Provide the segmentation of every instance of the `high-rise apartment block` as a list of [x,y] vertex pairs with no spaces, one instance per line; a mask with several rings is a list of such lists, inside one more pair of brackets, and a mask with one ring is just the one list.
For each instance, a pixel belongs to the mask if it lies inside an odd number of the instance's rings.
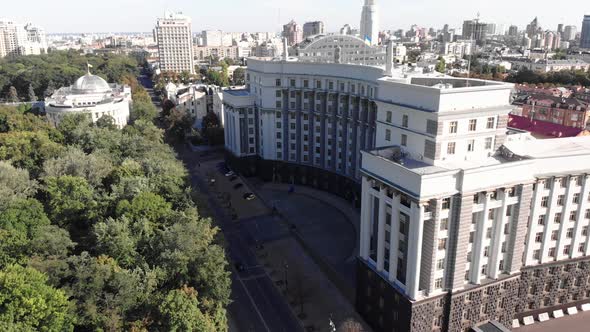
[[286,38],[289,46],[293,46],[298,44],[302,42],[303,40],[303,31],[300,25],[298,24],[293,20],[290,21],[290,22],[283,26],[283,37]]
[[154,38],[158,45],[160,68],[163,71],[175,72],[179,73],[185,71],[194,74],[195,72],[194,63],[191,18],[181,13],[166,12],[165,17],[158,18],[156,26],[154,30]]
[[508,35],[512,37],[516,37],[518,34],[518,27],[514,25],[509,26]]
[[585,15],[584,18],[582,25],[582,29],[580,42],[580,46],[581,48],[590,49],[590,15]]
[[306,22],[303,26],[303,38],[308,38],[306,37],[317,35],[321,35],[325,34],[325,26],[323,22],[321,21],[316,21],[312,22]]
[[5,20],[0,19],[0,57],[8,56],[27,55],[35,55],[47,53],[47,42],[45,33],[42,28],[29,24],[24,25],[13,21]]
[[576,37],[577,31],[577,27],[572,25],[569,25],[564,28],[564,32],[562,38],[562,40],[567,41],[571,41],[575,39]]

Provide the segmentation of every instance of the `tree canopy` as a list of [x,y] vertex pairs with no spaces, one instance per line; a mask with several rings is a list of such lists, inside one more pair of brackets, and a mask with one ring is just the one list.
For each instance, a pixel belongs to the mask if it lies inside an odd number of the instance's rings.
[[[136,69],[128,67],[135,62],[120,56],[86,57],[60,51],[56,55],[18,58],[17,63],[0,60],[0,84],[7,77],[1,74],[20,67],[25,72],[27,67],[17,65],[46,63],[47,76],[59,70],[63,71],[45,83],[34,80],[22,84],[27,95],[29,85],[35,87],[34,95],[42,95],[53,84],[61,86],[65,80],[83,74],[77,68],[88,61],[109,80],[128,83],[138,97],[132,111],[132,123],[121,130],[109,124],[108,119],[94,125],[86,116],[66,115],[58,128],[54,128],[42,117],[22,107],[0,107],[0,330],[92,331],[227,331],[226,308],[230,301],[230,275],[220,235],[212,220],[197,213],[207,208],[195,205],[185,168],[165,140],[165,132],[154,124],[157,112],[144,90],[130,73]],[[182,131],[186,120],[172,109],[163,121]]]

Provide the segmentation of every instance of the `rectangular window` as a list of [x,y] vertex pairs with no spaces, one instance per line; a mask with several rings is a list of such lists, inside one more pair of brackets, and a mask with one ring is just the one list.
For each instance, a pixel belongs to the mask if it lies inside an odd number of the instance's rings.
[[553,231],[551,235],[551,239],[552,241],[556,241],[557,240],[559,235],[559,231]]
[[563,206],[564,204],[564,200],[565,196],[563,195],[559,195],[557,201],[558,206]]
[[570,214],[569,220],[572,221],[576,221],[577,219],[577,211],[571,211]]
[[475,148],[475,140],[470,140],[468,141],[467,150],[469,152],[473,152]]
[[569,228],[566,233],[566,237],[569,239],[572,239],[573,237],[574,230],[573,228]]
[[444,198],[442,201],[442,208],[443,210],[447,210],[450,209],[450,198]]
[[578,204],[580,200],[580,195],[579,193],[575,193],[573,196],[573,202],[574,204]]
[[445,218],[441,219],[440,225],[440,229],[441,231],[445,231],[448,230],[448,223],[449,219],[448,218]]
[[439,239],[438,244],[438,250],[445,250],[446,248],[447,240],[446,238],[444,239]]
[[487,120],[487,124],[486,128],[489,129],[494,129],[495,119],[494,117],[489,117]]
[[435,284],[435,288],[437,289],[441,289],[443,285],[441,284],[443,284],[443,280],[442,278],[438,278],[437,280],[436,278]]
[[485,139],[485,149],[487,150],[491,150],[492,148],[493,138],[489,137]]
[[386,122],[391,123],[392,121],[392,112],[390,111],[389,110],[386,114]]
[[408,128],[408,124],[409,120],[408,115],[405,115],[405,113],[402,117],[402,127],[407,128]]
[[303,86],[304,88],[308,88],[309,86],[309,82],[308,80],[304,80],[303,82]]
[[385,134],[385,140],[387,141],[391,141],[391,131],[392,130],[386,129]]
[[554,222],[559,224],[560,222],[561,224],[562,218],[562,214],[560,213],[556,213],[554,218]]
[[281,86],[281,80],[280,79],[276,79],[275,85],[277,86]]
[[536,259],[540,259],[540,250],[534,250],[533,254],[533,258]]
[[549,251],[549,256],[551,257],[555,257],[556,249],[557,248],[552,247],[554,248],[550,248]]
[[449,155],[453,155],[455,154],[455,150],[456,144],[455,142],[449,142],[447,146],[447,154]]
[[547,207],[548,205],[548,201],[549,197],[547,196],[543,197],[542,196],[541,203],[541,207]]
[[282,97],[282,91],[280,90],[276,90],[276,97]]
[[282,108],[282,102],[280,101],[276,101],[276,108]]
[[403,147],[407,146],[407,135],[403,134],[401,136],[401,146],[405,146]]
[[570,245],[566,245],[564,248],[563,253],[565,255],[569,255],[571,250],[571,246]]
[[457,121],[453,121],[449,123],[449,132],[450,134],[454,134],[457,133],[458,122]]
[[541,243],[543,239],[543,233],[536,233],[535,240],[536,243]]
[[538,224],[541,225],[545,225],[545,215],[539,215],[538,220]]
[[443,270],[444,268],[444,259],[439,259],[437,262],[437,270]]
[[477,121],[476,119],[472,119],[470,120],[469,121],[469,131],[474,132],[472,131],[476,131],[477,127]]
[[481,269],[481,274],[483,275],[487,275],[487,264],[484,264]]

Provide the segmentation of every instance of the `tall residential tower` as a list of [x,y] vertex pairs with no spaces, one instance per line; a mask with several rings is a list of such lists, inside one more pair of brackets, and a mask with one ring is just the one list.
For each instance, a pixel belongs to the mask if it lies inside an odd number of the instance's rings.
[[582,30],[581,34],[580,47],[583,48],[590,49],[590,15],[585,15],[584,18],[582,25]]
[[360,35],[361,39],[365,40],[371,45],[377,45],[379,41],[378,39],[379,35],[378,8],[379,7],[375,4],[375,0],[366,0],[362,10],[360,30]]
[[157,42],[159,51],[160,69],[163,71],[177,72],[178,73],[185,71],[195,74],[192,41],[192,35],[191,18],[180,13],[166,12],[165,17],[158,19],[157,24],[154,30],[154,38]]

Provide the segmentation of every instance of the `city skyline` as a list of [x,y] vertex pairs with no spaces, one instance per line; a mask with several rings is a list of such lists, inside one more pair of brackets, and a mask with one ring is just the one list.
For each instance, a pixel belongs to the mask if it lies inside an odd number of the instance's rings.
[[[293,19],[301,24],[307,21],[320,20],[326,22],[326,32],[337,32],[345,23],[359,28],[358,10],[364,3],[360,0],[327,0],[320,3],[304,0],[295,3],[283,0],[275,1],[266,0],[246,3],[234,0],[229,0],[227,4],[222,6],[216,3],[196,3],[185,0],[160,0],[148,7],[142,7],[136,0],[104,1],[92,8],[92,18],[87,13],[89,9],[86,4],[68,0],[63,0],[60,5],[65,9],[55,14],[55,4],[35,1],[33,6],[29,3],[14,3],[4,10],[3,17],[20,21],[33,21],[44,27],[48,33],[60,33],[77,32],[81,33],[136,32],[148,32],[152,30],[155,19],[163,15],[165,10],[180,11],[193,18],[193,31],[216,29],[227,31],[280,31],[283,24]],[[536,7],[533,12],[529,3],[523,2],[514,3],[502,0],[487,4],[479,4],[471,6],[469,2],[461,3],[450,9],[447,3],[441,3],[429,0],[412,3],[405,3],[402,8],[395,2],[376,1],[380,8],[380,30],[408,29],[413,23],[425,27],[442,28],[443,24],[448,24],[453,28],[460,29],[463,20],[474,18],[480,12],[482,21],[505,25],[506,30],[509,25],[526,26],[536,15],[544,29],[556,30],[559,23],[581,27],[584,13],[571,12],[554,15],[554,9]],[[584,1],[575,0],[572,7],[583,7]],[[113,15],[112,8],[116,8],[123,15]],[[428,12],[440,14],[447,12],[447,15],[428,15]],[[504,12],[502,8],[510,8],[510,12]],[[338,6],[339,10],[335,12],[334,7]],[[45,14],[52,11],[51,17]],[[100,18],[109,17],[107,21]]]

